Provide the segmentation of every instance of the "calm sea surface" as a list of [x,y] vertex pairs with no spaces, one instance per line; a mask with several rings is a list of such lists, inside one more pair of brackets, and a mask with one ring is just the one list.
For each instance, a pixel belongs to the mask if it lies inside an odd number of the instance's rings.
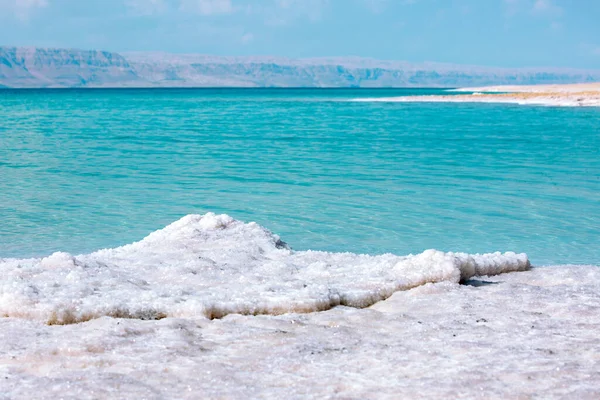
[[238,219],[257,222],[280,235],[295,249],[407,254],[429,249],[470,252],[511,251],[527,252],[535,265],[575,263],[600,264],[600,109],[480,104],[375,103],[348,101],[357,98],[440,93],[436,90],[256,89],[210,89],[188,90],[155,89],[151,90],[0,90],[0,257],[41,256],[60,250],[77,254],[133,242],[189,213],[224,212]]

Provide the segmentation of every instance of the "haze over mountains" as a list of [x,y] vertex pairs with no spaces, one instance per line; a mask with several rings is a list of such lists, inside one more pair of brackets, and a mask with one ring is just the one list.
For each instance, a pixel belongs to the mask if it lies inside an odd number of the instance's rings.
[[92,50],[0,47],[0,87],[28,88],[109,87],[455,87],[512,84],[538,84],[595,82],[600,81],[600,70],[559,69],[555,68],[499,68],[431,63],[412,63],[396,61],[383,61],[353,57],[335,58],[294,59],[274,57],[235,57],[158,53],[118,53]]

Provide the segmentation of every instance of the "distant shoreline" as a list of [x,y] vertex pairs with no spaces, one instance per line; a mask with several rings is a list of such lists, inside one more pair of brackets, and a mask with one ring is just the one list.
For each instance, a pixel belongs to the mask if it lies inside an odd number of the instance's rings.
[[265,86],[93,86],[71,87],[14,87],[0,86],[0,90],[28,91],[43,90],[55,90],[59,91],[78,90],[103,90],[107,89],[112,90],[125,90],[134,89],[145,90],[147,89],[152,90],[156,89],[161,90],[179,89],[184,90],[261,90],[267,91],[270,90],[278,90],[282,91],[289,90],[354,90],[375,91],[398,90],[432,90],[457,91],[462,89],[455,87],[449,87],[439,86],[433,87],[424,86],[380,87],[359,87],[337,86],[323,86],[319,87],[305,86],[284,87],[280,86],[271,87]]
[[579,83],[575,84],[528,85],[492,86],[455,89],[451,92],[472,92],[468,94],[457,94],[422,96],[407,96],[387,98],[356,99],[360,101],[401,102],[437,102],[460,103],[503,103],[525,105],[538,105],[572,107],[576,106],[593,107],[600,107],[600,83]]
[[295,92],[336,91],[344,92],[357,91],[381,92],[390,91],[415,91],[420,90],[443,91],[449,94],[432,94],[402,95],[393,92],[394,97],[374,97],[356,98],[351,101],[358,102],[397,102],[416,103],[420,102],[439,103],[495,103],[568,107],[600,107],[600,83],[571,84],[491,86],[467,88],[443,87],[377,87],[373,88],[357,87],[274,87],[201,86],[197,87],[181,86],[96,86],[74,87],[34,87],[22,88],[0,87],[0,91],[49,92],[86,91],[167,91],[171,90],[182,91],[202,91],[225,92],[235,91],[274,92],[297,91]]
[[380,60],[356,57],[294,58],[263,56],[247,56],[233,57],[196,54],[143,53],[122,53],[92,50],[28,47],[0,46],[0,86],[15,88],[43,88],[116,87],[120,88],[183,87],[199,88],[210,87],[332,87],[397,88],[406,87],[451,88],[503,84],[537,84],[600,81],[600,70],[550,67],[522,68],[491,67],[430,62],[415,62]]

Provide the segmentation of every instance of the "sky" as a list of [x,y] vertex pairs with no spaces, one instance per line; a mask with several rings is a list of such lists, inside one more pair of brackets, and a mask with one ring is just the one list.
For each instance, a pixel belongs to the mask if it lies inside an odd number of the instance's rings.
[[415,62],[428,61],[503,67],[564,67],[600,69],[600,0],[0,0],[0,45],[97,49],[121,52],[128,51],[156,51],[221,55],[265,55],[293,57],[355,56]]

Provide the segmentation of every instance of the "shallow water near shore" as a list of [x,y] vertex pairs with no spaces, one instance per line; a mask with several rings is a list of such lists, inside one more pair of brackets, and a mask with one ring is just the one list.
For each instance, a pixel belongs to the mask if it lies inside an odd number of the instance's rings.
[[430,248],[471,253],[506,251],[527,252],[533,264],[599,264],[600,210],[600,110],[483,104],[415,104],[359,103],[346,101],[358,97],[382,97],[448,93],[440,90],[244,89],[164,90],[2,90],[0,96],[0,257],[46,256],[57,250],[78,254],[133,242],[189,213],[227,213],[238,219],[257,222],[283,237],[293,248],[375,254],[410,254]]

